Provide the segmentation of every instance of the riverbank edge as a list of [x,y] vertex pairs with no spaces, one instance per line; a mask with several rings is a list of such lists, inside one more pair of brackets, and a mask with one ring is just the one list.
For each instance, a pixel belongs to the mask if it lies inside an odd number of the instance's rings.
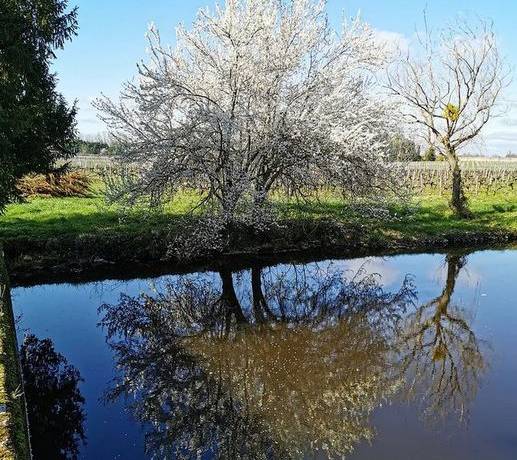
[[4,260],[3,248],[0,242],[0,403],[1,407],[0,414],[0,458],[22,460],[31,458],[30,442],[25,398],[23,388],[23,380],[19,358],[15,323],[10,292],[10,282]]
[[12,285],[28,285],[36,283],[90,280],[99,279],[123,272],[126,277],[138,277],[138,272],[162,273],[180,271],[217,269],[228,264],[245,266],[272,263],[279,260],[321,258],[338,258],[373,255],[383,255],[412,252],[427,252],[465,248],[504,247],[517,242],[517,231],[501,229],[468,230],[457,230],[430,234],[425,232],[406,234],[371,228],[361,225],[343,224],[324,219],[284,223],[266,234],[258,235],[243,231],[236,232],[227,244],[232,250],[209,252],[201,256],[177,257],[177,251],[171,250],[175,240],[175,231],[163,229],[137,234],[84,234],[77,236],[61,236],[45,239],[18,238],[4,241],[5,254]]

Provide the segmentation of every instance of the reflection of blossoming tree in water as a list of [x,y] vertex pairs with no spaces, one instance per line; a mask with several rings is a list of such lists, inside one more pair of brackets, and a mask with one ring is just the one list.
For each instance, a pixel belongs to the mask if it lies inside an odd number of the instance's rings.
[[146,442],[148,450],[162,457],[169,453],[189,457],[194,452],[225,458],[288,458],[325,452],[329,457],[342,456],[351,452],[356,444],[375,436],[368,417],[373,410],[405,388],[404,381],[408,382],[413,396],[419,391],[430,410],[449,410],[469,401],[465,394],[475,392],[478,375],[484,366],[477,342],[463,311],[450,305],[457,275],[465,263],[464,257],[448,256],[448,274],[444,290],[439,297],[407,314],[407,307],[415,304],[415,290],[409,277],[397,292],[389,293],[382,288],[377,277],[361,273],[348,280],[343,272],[300,267],[263,269],[256,268],[238,277],[238,286],[230,271],[220,272],[220,283],[187,276],[169,283],[156,296],[122,297],[119,304],[101,307],[110,345],[114,349],[121,376],[108,397],[131,396],[133,412],[139,420],[150,426]]
[[467,263],[466,256],[451,254],[446,256],[447,274],[444,289],[439,296],[418,308],[405,319],[404,331],[400,337],[402,344],[402,367],[407,376],[410,397],[417,391],[429,416],[443,416],[449,413],[457,413],[462,421],[464,420],[470,404],[476,395],[480,378],[487,367],[476,336],[470,326],[467,313],[464,309],[451,303],[458,275]]
[[188,457],[192,452],[211,453],[224,458],[299,457],[304,452],[326,451],[331,456],[349,453],[356,443],[372,437],[373,433],[368,419],[372,410],[396,391],[400,382],[391,375],[390,362],[391,350],[388,327],[414,298],[413,286],[408,279],[395,294],[385,293],[372,275],[346,281],[341,273],[328,274],[312,273],[294,267],[291,273],[271,273],[267,277],[258,269],[252,270],[249,305],[238,298],[230,272],[221,273],[221,291],[208,281],[186,279],[169,284],[157,297],[142,296],[138,298],[123,297],[118,305],[101,307],[105,314],[102,324],[106,327],[123,376],[109,396],[132,395],[137,397],[133,409],[139,420],[154,424],[147,438],[147,448],[162,455],[167,450]]
[[55,351],[51,339],[40,340],[35,335],[27,335],[20,350],[20,357],[24,380],[25,395],[27,402],[30,428],[31,442],[34,458],[43,460],[54,459],[77,459],[79,452],[79,444],[85,442],[84,426],[85,416],[82,407],[85,401],[79,390],[78,385],[81,380],[78,370],[69,364],[63,356]]

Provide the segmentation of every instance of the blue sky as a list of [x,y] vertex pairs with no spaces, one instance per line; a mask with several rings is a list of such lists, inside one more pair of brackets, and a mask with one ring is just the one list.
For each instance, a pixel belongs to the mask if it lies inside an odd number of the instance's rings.
[[[154,22],[160,30],[164,41],[173,43],[176,27],[179,23],[190,24],[199,8],[213,5],[215,0],[70,0],[70,4],[79,6],[79,35],[60,52],[54,66],[59,78],[59,88],[70,102],[77,99],[79,107],[78,126],[82,135],[94,135],[106,131],[91,105],[91,101],[102,93],[116,97],[122,83],[134,76],[137,62],[144,58],[146,46],[145,34],[149,23]],[[428,18],[432,25],[446,23],[459,14],[473,14],[493,20],[500,40],[501,49],[512,67],[517,63],[517,47],[513,46],[517,35],[514,31],[517,14],[517,1],[507,0],[328,0],[328,12],[332,22],[338,24],[344,12],[348,16],[353,16],[360,10],[362,18],[380,32],[395,36],[411,37],[422,24],[423,11],[427,9]],[[516,107],[490,125],[485,133],[483,144],[474,148],[494,153],[517,152],[517,85],[515,81],[505,94],[506,101]]]

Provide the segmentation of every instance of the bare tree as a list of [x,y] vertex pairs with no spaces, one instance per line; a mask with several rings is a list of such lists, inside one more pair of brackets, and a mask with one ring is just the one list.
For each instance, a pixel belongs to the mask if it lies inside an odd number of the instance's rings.
[[214,204],[225,222],[230,222],[244,209],[260,210],[273,188],[283,185],[294,191],[326,181],[358,194],[370,192],[389,177],[387,166],[383,161],[387,127],[390,121],[389,108],[376,98],[371,74],[386,63],[386,51],[376,42],[374,31],[358,19],[346,22],[340,34],[329,26],[324,1],[308,0],[228,0],[213,13],[201,9],[191,30],[178,29],[177,47],[173,49],[162,44],[155,28],[150,31],[150,62],[139,65],[139,81],[126,84],[119,103],[103,98],[96,103],[115,138],[124,146],[124,160],[139,167],[139,174],[125,184],[118,196],[133,201],[144,196],[159,198],[187,185],[203,189],[205,201]]
[[450,205],[456,215],[467,218],[470,214],[462,187],[461,171],[458,159],[458,152],[478,136],[494,114],[501,92],[509,84],[509,73],[498,49],[497,40],[492,24],[484,21],[478,21],[472,25],[465,21],[458,20],[453,26],[447,27],[438,34],[434,34],[426,24],[425,34],[418,39],[418,45],[409,51],[388,74],[388,87],[394,95],[398,96],[404,104],[404,114],[408,123],[414,126],[419,136],[447,159],[452,175],[452,193]]
[[405,318],[404,323],[398,338],[401,342],[401,369],[406,375],[408,397],[420,396],[426,416],[438,418],[453,413],[459,416],[460,421],[468,420],[469,408],[477,393],[481,379],[488,367],[482,344],[471,327],[472,320],[465,309],[452,302],[458,276],[467,263],[466,255],[448,254],[446,258],[446,276],[445,285],[440,295],[425,304],[420,306]]

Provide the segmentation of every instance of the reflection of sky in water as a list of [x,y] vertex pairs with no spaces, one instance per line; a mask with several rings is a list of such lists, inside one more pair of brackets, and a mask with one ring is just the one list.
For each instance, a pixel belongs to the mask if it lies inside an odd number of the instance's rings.
[[[456,425],[428,428],[411,405],[394,403],[376,411],[374,418],[377,434],[372,446],[360,446],[352,458],[502,458],[517,458],[517,399],[514,388],[517,371],[517,320],[516,293],[517,253],[509,251],[487,251],[469,255],[466,267],[459,272],[452,301],[467,311],[471,327],[480,339],[490,345],[490,367],[472,407],[468,430]],[[79,369],[85,381],[80,388],[86,400],[88,446],[85,451],[85,458],[141,458],[142,430],[125,410],[124,401],[105,407],[99,400],[113,376],[113,357],[106,345],[105,332],[97,326],[99,319],[97,308],[104,303],[116,303],[121,292],[133,296],[143,292],[160,291],[166,283],[177,276],[163,276],[154,280],[110,281],[75,285],[63,284],[13,289],[13,298],[16,314],[21,315],[19,327],[22,331],[28,329],[40,338],[51,337],[57,350]],[[408,273],[413,275],[418,292],[418,304],[424,304],[442,293],[447,273],[443,254],[384,257],[371,257],[344,261],[336,260],[307,264],[307,271],[311,273],[338,271],[348,279],[360,269],[366,274],[380,274],[380,283],[389,291],[396,291]],[[250,271],[243,270],[234,275],[235,288],[245,310],[250,308]],[[207,279],[219,290],[221,284],[218,273],[183,275],[194,279]],[[292,265],[283,264],[265,271],[267,277],[292,272]]]
[[366,258],[360,258],[342,262],[345,268],[352,273],[355,273],[361,270],[365,272],[366,275],[377,274],[380,276],[380,282],[385,286],[390,286],[400,279],[400,271],[390,258],[370,257]]
[[[462,270],[458,276],[457,281],[457,286],[464,286],[468,288],[474,288],[480,285],[482,281],[483,277],[482,273],[474,270],[469,264]],[[442,284],[446,280],[447,274],[447,268],[445,263],[435,271],[428,274],[429,278],[434,282],[438,284]]]

